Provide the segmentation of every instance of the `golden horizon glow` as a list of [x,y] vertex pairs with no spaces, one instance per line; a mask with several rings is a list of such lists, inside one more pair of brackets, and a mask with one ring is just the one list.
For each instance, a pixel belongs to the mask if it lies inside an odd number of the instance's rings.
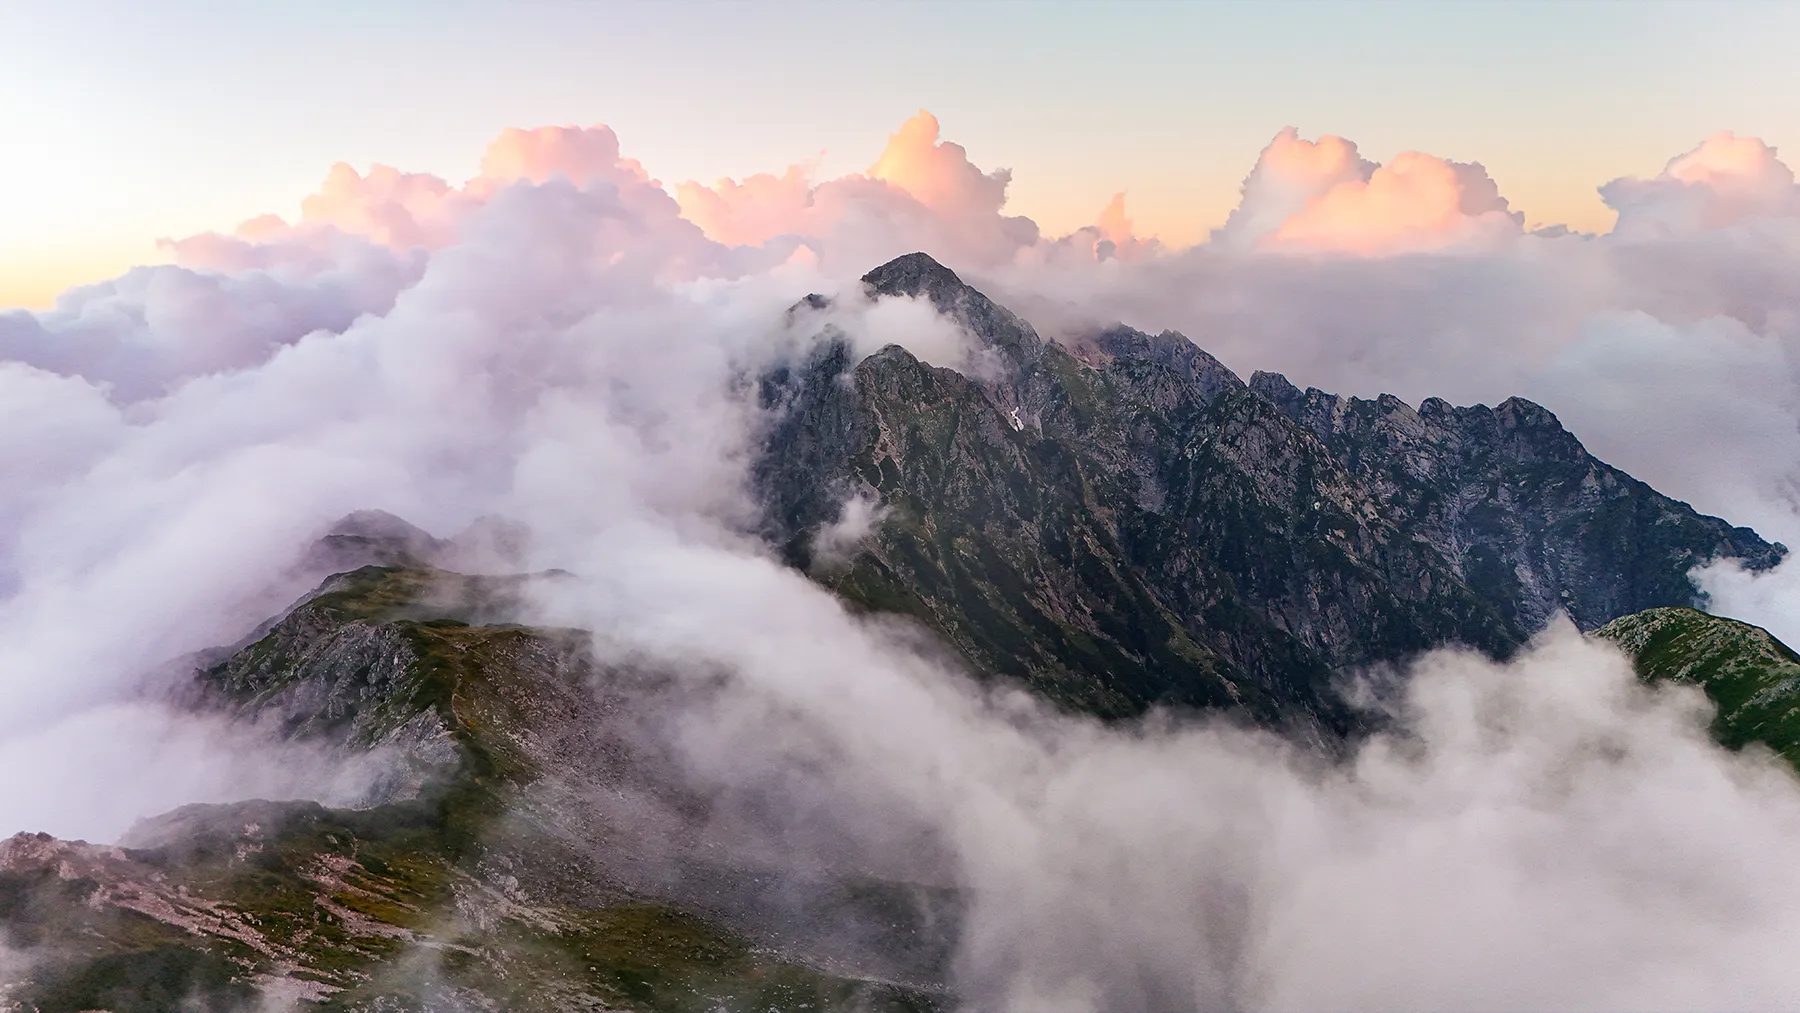
[[[170,262],[152,239],[137,243],[57,250],[7,251],[0,263],[0,312],[11,310],[43,311],[54,308],[58,296],[73,288],[107,281],[134,267]],[[1236,205],[1235,189],[1228,200],[1209,195],[1211,199],[1141,189],[1124,192],[1133,232],[1141,239],[1159,239],[1165,246],[1177,249],[1204,243]],[[1525,212],[1527,229],[1561,223],[1575,231],[1603,233],[1611,229],[1615,214],[1595,197],[1580,200],[1554,193],[1514,195],[1503,183],[1502,190],[1516,209]],[[1065,234],[1087,224],[1112,224],[1101,216],[1111,210],[1111,200],[1103,199],[1088,205],[1074,203],[1035,207],[1009,199],[1006,212],[1032,218],[1049,234]],[[206,229],[198,228],[184,234],[196,234]]]
[[[270,213],[301,222],[299,202],[337,161],[369,174],[377,163],[462,185],[502,128],[606,120],[631,155],[685,206],[708,199],[681,182],[733,177],[744,189],[805,197],[785,172],[797,161],[816,182],[857,174],[912,176],[926,204],[987,193],[978,181],[883,157],[883,143],[914,112],[927,107],[985,176],[1010,171],[1003,214],[1030,218],[1050,237],[1093,225],[1119,190],[1137,235],[1176,249],[1204,241],[1230,214],[1256,154],[1282,124],[1356,140],[1365,159],[1386,163],[1405,150],[1483,166],[1525,225],[1607,232],[1615,217],[1594,192],[1616,178],[1653,178],[1676,156],[1725,128],[1800,155],[1791,97],[1800,87],[1800,65],[1788,52],[1800,28],[1800,4],[1658,4],[1652,18],[1637,4],[1459,4],[1139,3],[965,6],[952,33],[937,18],[896,18],[885,4],[706,4],[704,16],[672,16],[663,5],[513,5],[502,16],[482,5],[148,5],[36,3],[2,15],[10,59],[0,62],[0,106],[9,113],[0,167],[0,304],[47,306],[65,286],[98,281],[132,264],[157,261],[156,238],[181,238]],[[797,214],[792,204],[766,207],[765,194],[725,193],[712,203],[738,234],[756,235]],[[512,136],[518,158],[536,159],[560,142],[554,130]],[[429,194],[396,189],[406,207],[429,203]],[[787,73],[794,52],[807,53],[808,74]],[[1707,159],[1750,158],[1743,144]],[[600,148],[556,156],[605,159]]]
[[[970,164],[962,146],[940,136],[938,118],[923,110],[900,125],[866,175],[902,188],[946,215],[1004,197],[1003,214],[1031,217],[1049,237],[1096,225],[1116,241],[1126,230],[1175,250],[1205,243],[1238,205],[1243,178],[1179,179],[1091,198],[1028,164],[1008,178],[1007,169]],[[70,288],[101,282],[141,265],[170,262],[153,237],[136,237],[131,241],[89,245],[70,239],[37,250],[0,250],[0,309],[46,310]],[[535,179],[620,158],[617,139],[601,127],[590,139],[581,131],[507,128],[490,146],[483,161],[484,174]],[[747,230],[716,219],[718,200],[735,196],[769,214],[769,190],[796,190],[826,181],[793,164],[778,176],[763,174],[708,187],[690,181],[662,186],[691,218],[722,242],[755,243],[781,230],[786,214]],[[1502,173],[1494,176],[1500,192],[1531,228],[1560,224],[1576,231],[1602,233],[1610,230],[1615,214],[1596,195],[1601,178],[1580,189],[1568,186],[1569,166],[1556,176],[1537,174],[1510,183]],[[342,224],[333,208],[366,185],[377,185],[405,205],[433,205],[451,194],[451,186],[431,174],[373,164],[364,174],[339,161],[326,167],[319,186],[288,201],[302,210],[296,220]],[[1432,221],[1401,222],[1410,215],[1429,213],[1408,203],[1408,194],[1386,193],[1381,184],[1414,163],[1429,176],[1439,159],[1403,152],[1382,160],[1371,202],[1354,208],[1344,202],[1363,195],[1364,184],[1351,182],[1327,195],[1318,213],[1337,218],[1323,228],[1342,229],[1351,221],[1368,236],[1339,244],[1348,251],[1381,249],[1381,217],[1406,228],[1430,228]],[[1283,175],[1344,175],[1356,149],[1347,140],[1328,134],[1307,142],[1283,130],[1264,154]],[[421,237],[352,228],[379,241],[404,245]],[[1279,238],[1305,240],[1315,223],[1293,222]],[[1730,150],[1739,161],[1753,148],[1765,150],[1760,142],[1744,137]],[[219,215],[176,232],[175,238],[204,233]],[[648,183],[651,175],[636,161],[626,157],[618,163]],[[266,208],[239,221],[276,214]],[[1721,151],[1719,133],[1705,142]],[[1253,155],[1245,160],[1245,173],[1256,162]]]
[[0,312],[11,310],[43,311],[53,309],[58,297],[73,288],[98,283],[117,277],[134,267],[166,263],[171,259],[158,248],[154,239],[140,243],[94,247],[49,248],[30,251],[0,250]]

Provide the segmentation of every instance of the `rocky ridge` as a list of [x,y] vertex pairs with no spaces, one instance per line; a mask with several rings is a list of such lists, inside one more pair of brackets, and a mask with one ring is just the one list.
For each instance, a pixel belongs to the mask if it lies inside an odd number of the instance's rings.
[[[1694,612],[1693,565],[1723,557],[1771,567],[1786,550],[1669,499],[1591,457],[1547,410],[1516,399],[1492,408],[1333,397],[1260,372],[1247,383],[1184,337],[1115,328],[1059,345],[928,258],[914,254],[868,274],[869,292],[926,299],[975,338],[982,353],[978,376],[930,365],[895,345],[861,359],[829,328],[802,358],[757,378],[767,437],[751,473],[775,551],[859,608],[912,617],[988,678],[1017,680],[1067,708],[1119,719],[1158,705],[1220,709],[1329,747],[1356,733],[1360,717],[1333,690],[1339,672],[1455,641],[1504,656],[1561,610],[1633,653],[1643,677],[1697,682],[1722,707],[1716,733],[1731,746],[1760,740],[1799,760],[1793,714],[1800,660],[1762,631]],[[649,721],[661,674],[597,664],[590,634],[514,623],[532,590],[567,575],[458,573],[467,551],[383,514],[348,517],[310,552],[301,569],[334,574],[243,642],[196,658],[191,703],[391,764],[364,807],[334,810],[303,801],[191,806],[145,822],[117,847],[22,834],[0,844],[0,1009],[36,1011],[315,1008],[362,1011],[824,1008],[926,1010],[946,1003],[960,899],[953,884],[912,882],[863,868],[770,866],[708,831],[710,798],[670,774]],[[482,559],[504,558],[521,533],[493,523],[481,531]]]
[[[1255,374],[1249,384],[1181,335],[1113,328],[1062,346],[919,253],[882,266],[862,279],[869,295],[924,298],[970,334],[996,368],[976,377],[928,364],[896,345],[856,361],[846,338],[827,327],[806,357],[763,375],[758,393],[769,418],[765,453],[753,468],[756,487],[768,509],[768,535],[792,561],[861,607],[910,614],[960,650],[977,671],[1015,677],[1071,707],[1116,717],[1157,705],[1237,708],[1270,725],[1309,725],[1327,738],[1355,724],[1332,690],[1333,673],[1456,642],[1504,656],[1563,610],[1586,630],[1643,607],[1700,604],[1690,569],[1726,557],[1755,570],[1774,566],[1787,551],[1723,520],[1704,516],[1593,458],[1545,409],[1520,399],[1463,409],[1428,400],[1418,412],[1389,396],[1371,402],[1297,389],[1277,375]],[[880,506],[881,522],[843,559],[817,558],[821,538],[854,502]]]
[[[945,945],[919,939],[904,885],[853,883],[823,875],[790,891],[780,877],[718,855],[691,820],[701,803],[633,745],[614,710],[633,676],[596,667],[586,633],[512,625],[501,617],[525,585],[556,574],[477,577],[432,568],[392,537],[383,537],[375,557],[388,561],[335,576],[244,644],[201,660],[194,703],[274,726],[287,735],[389,757],[395,773],[367,808],[331,809],[306,801],[193,805],[139,824],[119,847],[22,834],[0,843],[0,942],[29,959],[0,991],[0,1009],[53,1013],[105,1009],[120,1013],[316,1008],[347,1011],[524,1011],[827,1008],[926,1010],[936,1005]],[[829,906],[837,918],[809,932],[808,902]]]

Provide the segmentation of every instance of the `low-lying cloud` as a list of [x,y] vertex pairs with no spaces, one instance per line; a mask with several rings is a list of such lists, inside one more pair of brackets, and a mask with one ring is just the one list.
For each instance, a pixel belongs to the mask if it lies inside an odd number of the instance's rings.
[[[725,689],[674,715],[668,734],[689,775],[729,791],[785,787],[875,864],[915,854],[972,897],[956,981],[971,1008],[1769,1007],[1794,994],[1800,791],[1773,759],[1713,748],[1697,693],[1638,688],[1620,657],[1560,626],[1510,666],[1450,652],[1427,657],[1413,671],[1400,728],[1336,767],[1241,729],[1158,725],[1111,728],[1052,714],[1019,695],[979,689],[906,632],[858,618],[758,546],[743,474],[755,423],[738,378],[805,347],[786,310],[809,291],[838,297],[821,317],[864,352],[896,340],[935,364],[980,373],[979,350],[922,302],[866,299],[851,279],[891,256],[923,248],[1056,334],[1114,321],[1183,331],[1236,369],[1270,368],[1342,393],[1496,401],[1515,392],[1541,399],[1605,458],[1700,506],[1796,543],[1800,229],[1791,171],[1754,139],[1717,135],[1652,179],[1613,181],[1601,191],[1621,217],[1611,235],[1530,231],[1481,166],[1409,152],[1376,164],[1345,139],[1281,132],[1250,171],[1242,205],[1209,244],[1173,251],[1133,232],[1122,197],[1073,235],[1052,237],[1004,208],[1009,173],[978,168],[924,113],[905,123],[865,173],[816,182],[807,168],[665,190],[604,126],[506,131],[463,184],[387,167],[335,167],[297,215],[170,243],[177,262],[68,292],[53,312],[0,314],[0,757],[0,824],[97,837],[183,800],[356,788],[356,778],[207,726],[178,732],[139,702],[146,673],[181,654],[236,640],[272,610],[270,585],[335,518],[381,508],[447,535],[488,514],[519,518],[532,532],[526,565],[575,572],[541,617],[594,629],[601,649],[680,671],[728,672]],[[1792,563],[1765,577],[1707,573],[1716,607],[1796,636]],[[880,513],[865,503],[840,535],[856,538]]]
[[0,742],[0,762],[9,773],[0,780],[0,813],[9,821],[2,836],[21,831],[54,831],[58,836],[112,843],[140,819],[195,802],[236,801],[249,798],[308,798],[329,806],[358,806],[382,798],[387,786],[405,775],[399,759],[384,753],[345,754],[339,749],[281,739],[277,730],[152,700],[128,700],[85,708],[40,728],[14,732]]
[[1153,721],[1121,729],[1058,714],[1016,692],[977,689],[964,675],[912,650],[903,630],[857,618],[798,575],[752,556],[598,540],[581,561],[625,576],[567,591],[545,605],[549,620],[596,627],[601,651],[617,659],[654,657],[703,689],[676,709],[640,700],[632,714],[659,721],[693,785],[719,809],[753,808],[792,857],[964,891],[954,982],[967,1008],[1023,1010],[1144,1009],[1675,1009],[1779,1007],[1800,983],[1781,954],[1800,931],[1800,876],[1788,867],[1800,830],[1800,783],[1772,752],[1726,753],[1708,738],[1709,705],[1693,687],[1645,688],[1616,650],[1559,623],[1510,664],[1445,650],[1417,661],[1394,708],[1396,726],[1336,765],[1272,735],[1224,725]]

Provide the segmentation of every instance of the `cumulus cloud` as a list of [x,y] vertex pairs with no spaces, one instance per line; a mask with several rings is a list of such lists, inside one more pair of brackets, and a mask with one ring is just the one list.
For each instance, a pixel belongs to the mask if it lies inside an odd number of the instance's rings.
[[890,138],[887,147],[867,175],[899,187],[928,207],[951,219],[998,214],[1005,202],[1011,173],[1004,169],[985,173],[971,163],[963,146],[942,140],[939,122],[931,113],[922,111],[905,122]]
[[1291,126],[1278,134],[1264,150],[1243,186],[1241,203],[1215,238],[1224,244],[1290,252],[1334,252],[1368,256],[1488,247],[1516,236],[1522,228],[1523,214],[1512,210],[1480,163],[1459,163],[1416,152],[1403,152],[1384,166],[1362,158],[1353,143],[1330,134],[1315,142],[1302,139]]
[[567,126],[530,129],[507,128],[490,144],[482,159],[480,178],[486,180],[526,180],[540,184],[558,176],[582,184],[602,179],[621,187],[656,186],[638,161],[622,157],[617,135],[603,124],[588,128]]
[[133,401],[164,393],[193,377],[259,364],[276,350],[316,331],[341,332],[361,315],[388,311],[403,288],[418,280],[420,264],[355,242],[340,246],[329,259],[320,260],[316,249],[294,258],[289,244],[235,247],[204,243],[179,251],[211,266],[229,265],[231,272],[174,265],[137,268],[115,279],[75,289],[61,296],[55,309],[45,313],[0,313],[0,355],[9,361],[103,385],[116,400]]
[[1126,195],[1122,192],[1115,195],[1091,225],[1082,227],[1066,236],[1039,243],[1014,257],[1013,267],[1034,271],[1048,265],[1069,265],[1080,271],[1108,261],[1141,261],[1163,254],[1164,248],[1158,239],[1138,237],[1134,232],[1132,220],[1126,210]]
[[1522,214],[1509,211],[1495,184],[1478,164],[1455,163],[1414,152],[1405,152],[1375,170],[1366,181],[1341,182],[1307,203],[1306,209],[1284,221],[1267,241],[1272,248],[1335,251],[1374,254],[1442,250],[1481,244],[1512,236],[1521,226]]
[[[301,225],[327,227],[392,248],[441,247],[455,241],[455,214],[465,206],[465,198],[439,177],[422,173],[404,173],[390,166],[374,165],[365,177],[346,163],[335,163],[317,192],[301,200]],[[265,240],[282,229],[284,223],[264,217],[244,224],[239,231],[244,238]]]
[[806,166],[792,165],[779,176],[765,173],[753,175],[740,182],[724,177],[710,187],[691,181],[679,183],[676,193],[683,214],[702,228],[709,237],[728,244],[756,244],[785,234],[800,235],[807,230],[806,220],[813,202],[813,189]]
[[1655,238],[1688,235],[1767,218],[1793,218],[1800,215],[1800,190],[1792,170],[1777,158],[1776,150],[1755,137],[1739,137],[1730,131],[1720,131],[1694,149],[1671,160],[1659,175],[1649,180],[1628,178],[1614,180],[1599,189],[1604,201],[1619,214],[1613,234],[1623,239]]
[[1361,157],[1355,144],[1337,135],[1325,135],[1315,142],[1302,139],[1295,127],[1286,127],[1264,148],[1242,186],[1240,202],[1214,240],[1247,246],[1277,231],[1290,218],[1304,211],[1309,203],[1340,184],[1366,182],[1378,165]]
[[708,235],[722,242],[759,243],[783,235],[807,241],[827,264],[858,273],[895,256],[921,249],[948,262],[989,265],[1007,262],[1039,242],[1039,230],[1031,219],[1003,214],[1010,172],[984,172],[970,161],[963,146],[942,140],[938,119],[922,110],[893,134],[876,162],[865,172],[813,184],[801,166],[792,166],[780,177],[762,174],[739,181],[724,179],[710,187],[689,181],[676,188],[683,213],[706,229]]
[[[376,163],[365,175],[344,162],[333,165],[317,191],[301,199],[299,220],[291,226],[278,215],[263,215],[242,223],[231,238],[206,234],[169,244],[177,258],[213,267],[220,250],[280,246],[278,240],[338,242],[340,236],[357,237],[396,251],[443,248],[458,242],[460,223],[512,182],[541,184],[560,179],[581,189],[611,188],[625,204],[640,212],[676,213],[679,207],[637,161],[622,157],[616,133],[602,123],[591,127],[560,126],[531,129],[507,128],[485,149],[478,175],[458,187],[433,174],[409,172]],[[220,269],[241,269],[241,262],[226,261]]]
[[[868,172],[815,183],[804,168],[666,193],[604,127],[507,131],[463,185],[393,169],[334,169],[294,222],[271,218],[170,244],[178,262],[69,293],[53,312],[0,318],[0,750],[17,779],[31,757],[54,750],[91,796],[24,779],[0,789],[0,823],[106,828],[181,800],[322,788],[270,780],[292,758],[259,744],[248,782],[207,780],[209,766],[254,750],[209,728],[177,733],[129,707],[155,663],[237,638],[270,611],[268,585],[324,526],[353,509],[382,508],[445,534],[487,514],[520,518],[532,531],[522,564],[577,573],[539,617],[594,628],[600,651],[710,677],[660,725],[687,775],[724,793],[772,792],[836,827],[857,861],[962,887],[970,899],[957,982],[974,1008],[1767,1007],[1796,991],[1789,969],[1800,883],[1784,858],[1800,836],[1800,792],[1772,759],[1713,748],[1696,693],[1638,688],[1621,658],[1559,627],[1512,665],[1434,654],[1414,669],[1396,729],[1336,767],[1246,731],[1163,723],[1113,729],[1053,714],[1019,695],[979,690],[908,631],[857,617],[753,543],[742,472],[753,423],[735,381],[813,337],[783,320],[807,291],[836,296],[814,323],[844,331],[860,354],[895,340],[936,364],[980,372],[966,335],[915,300],[869,300],[848,280],[889,256],[922,248],[984,282],[1054,333],[1116,320],[1181,330],[1238,369],[1271,368],[1344,392],[1494,401],[1520,391],[1544,400],[1609,459],[1709,508],[1782,530],[1796,455],[1800,239],[1772,149],[1716,137],[1654,179],[1608,184],[1622,221],[1617,236],[1529,235],[1480,166],[1411,153],[1377,166],[1343,138],[1278,134],[1245,181],[1243,203],[1210,244],[1176,252],[1137,238],[1118,199],[1088,228],[1054,239],[1004,209],[1009,174],[981,169],[924,113],[903,125]],[[1774,582],[1740,588],[1729,574],[1707,577],[1752,619],[1795,602]],[[852,502],[836,535],[854,539],[880,519],[876,504]]]

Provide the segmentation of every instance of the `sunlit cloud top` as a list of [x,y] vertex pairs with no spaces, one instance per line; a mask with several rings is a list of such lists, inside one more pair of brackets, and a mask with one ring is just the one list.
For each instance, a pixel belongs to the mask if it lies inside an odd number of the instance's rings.
[[[1791,5],[1361,5],[1357,7],[1263,4],[962,5],[954,12],[874,5],[549,5],[500,9],[408,4],[287,8],[27,2],[0,10],[9,59],[0,68],[0,106],[8,110],[7,156],[0,160],[0,304],[46,305],[59,289],[161,258],[156,240],[221,230],[271,210],[293,219],[295,195],[314,190],[321,169],[340,161],[366,177],[378,163],[456,181],[477,176],[484,143],[505,128],[607,122],[655,180],[717,182],[768,190],[800,164],[814,179],[893,179],[882,138],[922,107],[1006,190],[1006,214],[1067,235],[1125,191],[1136,233],[1178,246],[1201,241],[1226,222],[1247,168],[1277,129],[1357,138],[1361,157],[1388,167],[1388,176],[1342,192],[1328,211],[1340,224],[1363,207],[1428,184],[1403,170],[1409,150],[1483,168],[1527,228],[1560,223],[1585,232],[1610,228],[1614,213],[1594,190],[1605,180],[1654,176],[1671,153],[1724,129],[1792,151],[1799,142],[1787,104],[1800,82],[1786,48],[1800,24]],[[1445,228],[1443,216],[1423,213],[1415,228]]]

